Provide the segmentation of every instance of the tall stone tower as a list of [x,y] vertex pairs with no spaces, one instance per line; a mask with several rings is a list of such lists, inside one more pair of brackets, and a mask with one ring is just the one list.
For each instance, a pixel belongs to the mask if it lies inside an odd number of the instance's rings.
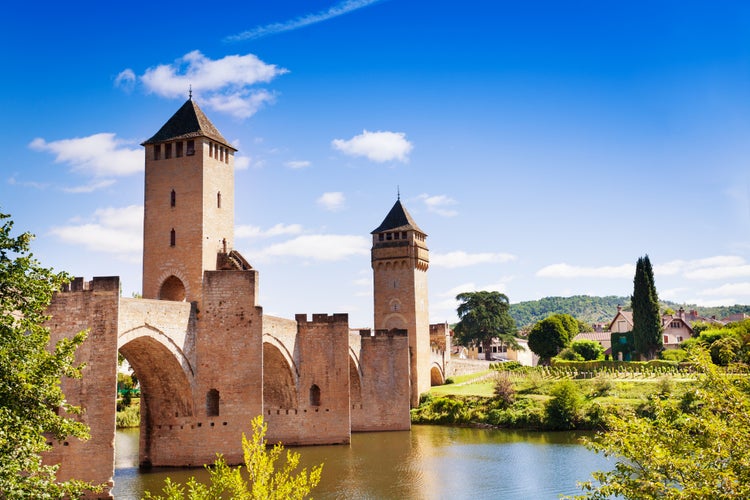
[[218,131],[191,97],[161,128],[155,135],[142,144],[145,148],[145,184],[143,262],[143,298],[200,302],[204,270],[217,270],[217,254],[232,247],[234,236],[234,156],[235,150]]
[[416,224],[398,199],[382,223],[372,232],[373,242],[371,253],[371,260],[374,276],[374,328],[379,329],[407,329],[410,353],[411,403],[413,407],[418,405],[420,394],[429,390],[431,384],[430,373],[430,337],[428,307],[427,271],[429,266],[429,253],[425,243],[426,235]]

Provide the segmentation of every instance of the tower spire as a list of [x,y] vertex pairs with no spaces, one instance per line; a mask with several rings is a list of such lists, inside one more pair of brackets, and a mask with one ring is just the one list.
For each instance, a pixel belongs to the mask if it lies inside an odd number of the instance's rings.
[[192,86],[193,85],[189,84],[189,100],[192,100]]

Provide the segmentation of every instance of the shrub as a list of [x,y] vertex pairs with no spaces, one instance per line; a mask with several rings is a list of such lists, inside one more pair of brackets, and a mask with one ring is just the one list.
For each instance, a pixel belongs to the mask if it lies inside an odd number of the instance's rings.
[[454,379],[451,377],[447,377],[445,380],[445,385],[452,384],[454,383]]
[[674,387],[672,377],[668,376],[663,376],[658,379],[657,384],[657,391],[659,396],[663,399],[665,399],[669,397]]
[[688,355],[687,351],[680,349],[672,349],[666,350],[661,352],[661,359],[669,361],[677,362],[679,363],[685,361]]
[[579,340],[571,343],[570,349],[582,357],[583,360],[590,361],[603,359],[604,355],[604,349],[598,342],[591,340]]
[[545,410],[546,423],[549,428],[557,430],[574,429],[579,419],[579,414],[582,404],[582,397],[578,388],[571,380],[562,380],[555,385],[551,391],[552,398],[547,403]]
[[613,390],[614,386],[611,380],[607,377],[597,376],[593,381],[594,397],[603,397],[609,394]]
[[584,361],[584,359],[581,355],[576,352],[571,348],[564,348],[556,357],[559,359],[570,361]]
[[138,427],[140,424],[140,405],[133,405],[127,407],[122,411],[116,412],[116,424],[117,428],[127,428]]
[[495,378],[494,392],[495,398],[503,407],[511,406],[515,400],[515,390],[512,382],[507,374],[498,374]]

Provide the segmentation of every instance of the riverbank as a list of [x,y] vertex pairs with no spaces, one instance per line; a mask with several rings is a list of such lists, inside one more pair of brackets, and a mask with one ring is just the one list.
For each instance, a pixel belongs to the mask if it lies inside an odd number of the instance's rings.
[[611,373],[582,378],[576,373],[537,368],[518,371],[489,370],[455,378],[453,383],[435,387],[422,397],[421,404],[411,412],[412,424],[444,424],[513,429],[538,430],[605,430],[605,417],[609,414],[648,414],[654,398],[680,400],[695,382],[693,376],[683,373]]

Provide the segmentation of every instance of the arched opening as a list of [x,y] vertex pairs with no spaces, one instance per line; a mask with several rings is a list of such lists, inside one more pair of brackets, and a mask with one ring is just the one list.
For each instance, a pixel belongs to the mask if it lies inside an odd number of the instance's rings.
[[433,366],[430,373],[431,375],[431,386],[444,385],[444,379],[443,375],[441,371],[437,366]]
[[208,417],[216,416],[220,416],[220,394],[218,390],[212,388],[207,392],[206,397],[206,412]]
[[119,351],[137,374],[140,387],[140,415],[138,457],[138,462],[141,467],[168,465],[185,461],[184,457],[175,457],[173,443],[177,436],[172,434],[191,418],[193,414],[191,385],[181,363],[168,348],[149,335],[136,337],[120,347]]
[[296,408],[296,386],[292,371],[287,361],[277,347],[267,342],[263,344],[263,391],[264,407],[268,409],[285,409]]
[[359,371],[353,358],[350,355],[349,360],[350,395],[350,402],[353,409],[360,409],[362,405],[361,383]]
[[162,284],[160,288],[159,296],[159,300],[182,301],[186,300],[186,290],[182,281],[174,275],[167,278]]
[[313,384],[310,389],[309,394],[310,406],[321,406],[321,392],[319,386]]

